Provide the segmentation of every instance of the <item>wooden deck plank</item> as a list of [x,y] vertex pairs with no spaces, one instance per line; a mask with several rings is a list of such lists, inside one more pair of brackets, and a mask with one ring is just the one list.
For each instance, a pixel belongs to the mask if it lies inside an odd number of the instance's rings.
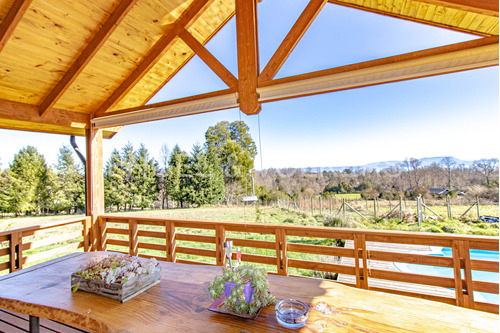
[[[29,317],[28,315],[6,310],[0,308],[0,332],[12,333],[25,332],[29,332]],[[40,318],[40,333],[87,333],[88,331],[77,328],[72,327],[53,321],[44,318]]]

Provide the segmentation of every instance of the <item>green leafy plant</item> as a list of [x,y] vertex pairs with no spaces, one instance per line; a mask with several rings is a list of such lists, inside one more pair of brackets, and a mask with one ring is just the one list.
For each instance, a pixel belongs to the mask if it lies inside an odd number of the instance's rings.
[[[275,303],[275,297],[268,292],[269,288],[269,283],[267,277],[267,271],[263,268],[259,268],[252,265],[241,265],[234,269],[223,267],[223,275],[215,277],[210,283],[208,287],[211,296],[214,300],[219,298],[224,294],[226,286],[226,282],[231,283],[235,283],[237,287],[233,287],[230,294],[224,301],[224,305],[227,309],[240,314],[245,313],[252,315],[256,313],[262,307]],[[244,284],[251,282],[254,290],[251,301],[248,304],[244,294]]]

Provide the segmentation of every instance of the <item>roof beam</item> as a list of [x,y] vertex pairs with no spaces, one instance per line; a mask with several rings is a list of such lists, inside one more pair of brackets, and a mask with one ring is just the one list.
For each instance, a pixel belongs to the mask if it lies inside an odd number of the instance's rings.
[[248,115],[256,114],[260,112],[261,106],[258,100],[257,87],[259,70],[258,49],[257,18],[256,0],[235,0],[236,16],[237,48],[238,58],[239,100],[240,110]]
[[419,0],[419,1],[431,4],[458,9],[475,13],[488,15],[495,16],[499,17],[499,4],[498,0]]
[[[414,17],[404,15],[387,11],[381,10],[374,8],[367,7],[353,3],[345,2],[345,0],[328,0],[330,3],[343,6],[361,10],[390,17],[392,17],[405,20],[424,24],[461,32],[486,37],[493,36],[490,34],[482,33],[477,31],[448,25]],[[498,16],[498,11],[496,12],[489,12],[489,15]],[[434,0],[430,0],[425,2],[427,3]]]
[[187,28],[197,20],[201,15],[210,5],[215,0],[194,0],[191,4],[171,26],[168,30],[154,45],[150,51],[136,68],[98,109],[98,113],[105,112],[117,104],[148,72],[162,57],[166,52],[171,44],[180,33],[183,30]]
[[201,58],[224,83],[230,88],[236,89],[238,85],[238,81],[230,71],[222,64],[195,38],[186,30],[184,28],[179,35],[186,44]]
[[321,10],[327,1],[328,0],[311,0],[293,26],[268,63],[262,72],[259,76],[258,81],[263,82],[273,79],[300,40],[314,20]]
[[438,75],[499,65],[499,38],[496,36],[429,49],[340,67],[289,77],[273,80],[262,84],[258,89],[260,96],[259,102],[268,102],[318,94],[370,86]]
[[31,4],[32,0],[15,0],[13,4],[9,10],[7,14],[0,25],[0,53],[6,44],[18,24]]
[[40,106],[40,115],[44,117],[84,69],[101,47],[115,30],[138,0],[122,0],[99,30],[71,66],[65,73],[60,81],[56,85],[52,91],[45,97]]

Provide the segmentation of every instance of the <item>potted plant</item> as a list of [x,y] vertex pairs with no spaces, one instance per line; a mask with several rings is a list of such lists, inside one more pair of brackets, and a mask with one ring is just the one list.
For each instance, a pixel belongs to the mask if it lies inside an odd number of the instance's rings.
[[241,314],[245,313],[251,315],[257,313],[259,309],[275,302],[276,298],[269,293],[269,283],[267,277],[267,271],[263,268],[259,268],[252,265],[240,265],[234,269],[223,267],[223,275],[215,277],[210,283],[208,289],[212,298],[215,300],[225,294],[224,306],[229,310]]

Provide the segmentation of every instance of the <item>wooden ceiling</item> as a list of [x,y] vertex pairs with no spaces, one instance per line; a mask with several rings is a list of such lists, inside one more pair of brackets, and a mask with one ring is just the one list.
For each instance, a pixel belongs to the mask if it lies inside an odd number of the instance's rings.
[[[498,2],[490,0],[312,0],[267,65],[259,70],[255,4],[250,0],[0,0],[0,128],[15,129],[77,135],[83,135],[95,117],[136,112],[152,108],[143,106],[197,53],[228,86],[226,93],[237,93],[240,109],[249,114],[260,111],[259,90],[271,86],[278,87],[283,82],[272,79],[322,7],[331,3],[464,32],[483,37],[481,48],[486,44],[491,48],[487,52],[492,53],[491,47],[498,49]],[[238,49],[238,78],[227,70],[203,45],[234,16],[237,11]],[[441,70],[438,74],[454,71],[498,65],[498,54],[495,59],[461,69]],[[120,127],[105,129],[105,137],[111,137]],[[398,63],[409,59],[393,59],[390,63]],[[192,100],[202,100],[207,96],[197,96]],[[305,78],[301,77],[288,81],[301,81]],[[477,48],[477,43],[465,48]]]

